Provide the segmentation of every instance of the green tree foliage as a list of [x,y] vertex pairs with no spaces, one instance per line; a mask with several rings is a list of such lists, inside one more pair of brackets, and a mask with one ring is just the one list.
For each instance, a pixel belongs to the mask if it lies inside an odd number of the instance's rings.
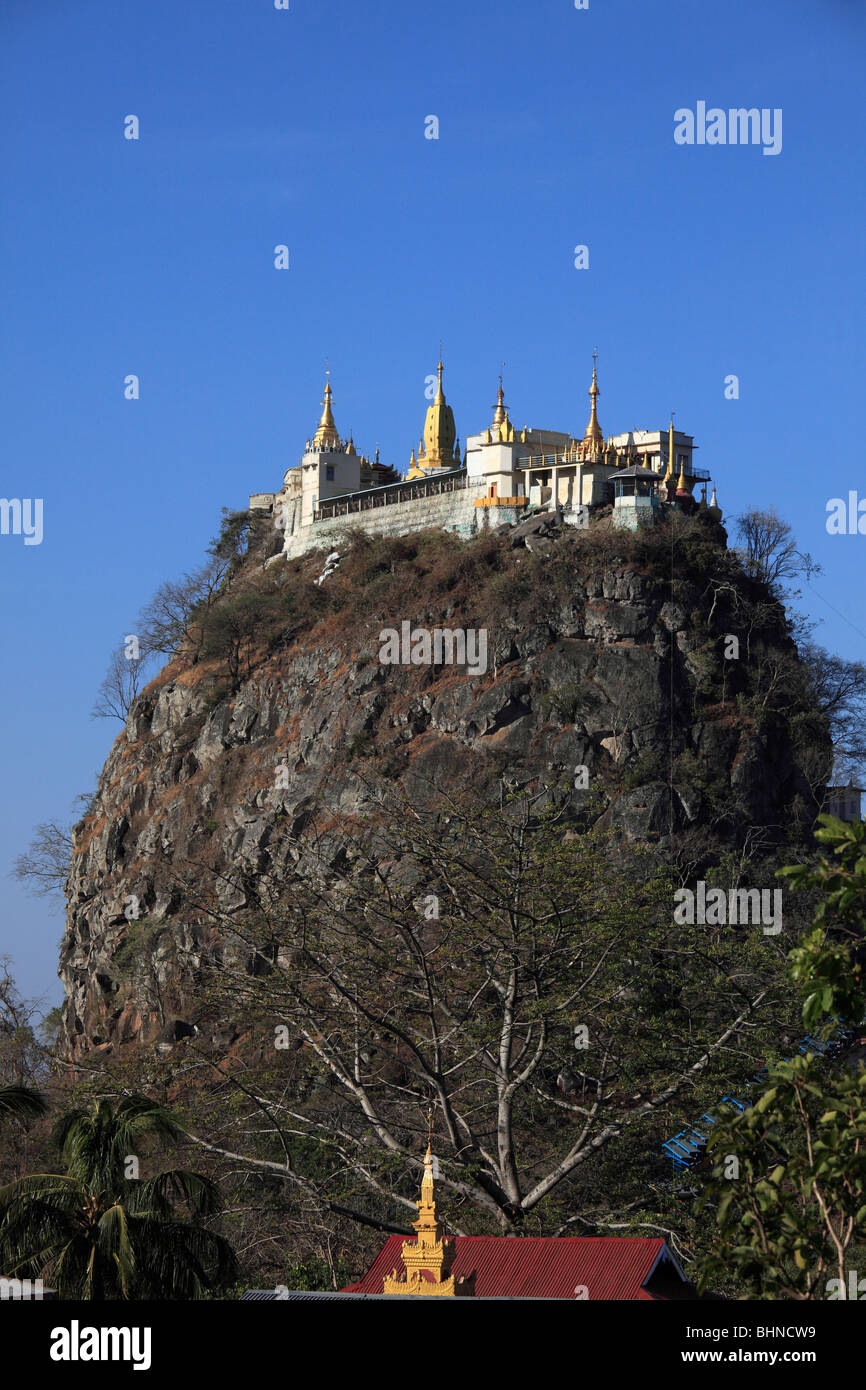
[[205,624],[203,649],[205,656],[218,656],[224,660],[231,682],[235,685],[249,674],[253,668],[258,642],[265,624],[279,609],[277,596],[258,593],[244,593],[223,601],[208,614]]
[[[733,1275],[741,1279],[754,1297],[808,1299],[846,1296],[852,1255],[866,1240],[866,1069],[863,1064],[809,1056],[778,1063],[769,1069],[766,1089],[753,1107],[712,1127],[709,1149],[715,1160],[713,1175],[697,1204],[697,1213],[714,1212],[718,1233],[717,1248],[701,1262],[700,1286]],[[790,954],[790,973],[803,993],[803,1024],[831,1039],[841,1023],[862,1024],[864,1000],[859,948],[866,922],[866,826],[822,816],[817,837],[829,852],[815,865],[800,865],[779,871],[795,888],[821,891],[813,928]]]
[[149,1138],[177,1143],[183,1134],[173,1115],[142,1095],[130,1095],[114,1106],[107,1100],[95,1101],[89,1109],[74,1109],[60,1119],[55,1132],[66,1172],[27,1176],[0,1189],[0,1263],[9,1277],[43,1278],[65,1297],[94,1299],[115,1298],[198,1298],[230,1285],[236,1273],[236,1260],[227,1241],[202,1223],[220,1210],[219,1191],[211,1180],[194,1171],[174,1168],[140,1180],[127,1176],[130,1160]]
[[246,550],[250,532],[251,514],[247,510],[231,512],[228,508],[223,508],[219,535],[211,542],[208,551],[216,561],[235,563],[241,559]]
[[859,1026],[863,1020],[866,1003],[862,973],[863,941],[866,924],[866,822],[848,822],[823,814],[815,838],[830,851],[831,857],[823,856],[817,865],[796,865],[779,872],[796,889],[817,890],[821,895],[815,913],[813,929],[791,955],[792,976],[805,991],[803,1019],[808,1028],[815,1028],[824,1016],[837,1016],[843,1022]]
[[0,1088],[0,1120],[11,1118],[25,1119],[38,1117],[45,1113],[47,1105],[41,1094],[33,1089],[22,1085],[7,1085]]

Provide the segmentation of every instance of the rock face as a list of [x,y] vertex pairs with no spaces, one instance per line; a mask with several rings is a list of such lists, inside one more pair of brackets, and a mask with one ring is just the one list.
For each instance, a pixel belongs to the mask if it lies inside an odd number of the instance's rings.
[[[665,858],[692,844],[692,863],[744,843],[756,829],[769,845],[798,819],[808,829],[815,805],[792,738],[797,701],[780,710],[761,696],[768,653],[797,663],[780,614],[750,644],[748,660],[725,664],[720,643],[734,629],[730,614],[709,619],[710,597],[698,584],[678,584],[617,557],[582,564],[579,535],[540,537],[537,527],[522,538],[500,537],[508,565],[550,565],[548,554],[533,554],[539,540],[572,558],[531,623],[505,607],[488,622],[488,670],[472,677],[465,668],[380,664],[378,616],[364,627],[365,593],[357,593],[358,621],[351,632],[321,623],[262,659],[226,693],[213,662],[174,659],[136,701],[104,767],[94,805],[75,829],[61,974],[67,993],[64,1028],[68,1055],[153,1040],[165,1048],[196,1028],[195,971],[216,946],[207,914],[196,908],[196,888],[208,887],[226,913],[244,905],[244,894],[221,873],[259,875],[284,863],[314,812],[332,838],[333,855],[369,807],[371,780],[386,779],[422,801],[434,784],[478,788],[558,778],[577,815],[589,808],[627,854],[633,841],[655,845]],[[411,619],[416,624],[457,626],[447,594]],[[405,590],[394,598],[394,616],[407,616]]]

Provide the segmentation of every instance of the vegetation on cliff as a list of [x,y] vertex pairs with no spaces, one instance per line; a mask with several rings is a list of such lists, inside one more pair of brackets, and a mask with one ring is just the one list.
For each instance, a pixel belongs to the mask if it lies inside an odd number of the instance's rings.
[[[768,890],[780,866],[810,863],[813,822],[832,766],[831,721],[851,714],[851,670],[804,661],[760,544],[751,558],[725,549],[714,526],[684,517],[641,531],[551,529],[542,546],[507,530],[466,542],[438,531],[381,541],[357,533],[335,561],[318,554],[273,565],[274,535],[260,518],[232,515],[203,570],[161,590],[142,616],[138,661],[155,652],[169,661],[143,691],[110,681],[103,694],[124,722],[87,811],[74,828],[62,969],[68,992],[61,1051],[77,1102],[141,1090],[183,1114],[184,1142],[231,1199],[224,1225],[250,1282],[337,1281],[361,1269],[384,1231],[408,1231],[429,1111],[433,1111],[443,1210],[458,1232],[667,1233],[686,1261],[706,1252],[705,1224],[693,1217],[694,1179],[672,1180],[660,1140],[787,1049],[798,1035],[800,998],[785,957],[802,940],[819,884],[786,901],[782,930],[672,921],[675,891],[701,880],[708,888]],[[488,670],[381,663],[379,633],[409,620],[413,627],[487,630]]]

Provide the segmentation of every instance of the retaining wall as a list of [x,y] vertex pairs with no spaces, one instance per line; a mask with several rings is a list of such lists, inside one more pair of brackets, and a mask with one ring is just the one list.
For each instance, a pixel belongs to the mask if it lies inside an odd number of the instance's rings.
[[[401,501],[340,517],[328,518],[301,529],[286,538],[284,553],[289,558],[294,558],[314,548],[337,545],[349,530],[358,529],[375,536],[396,536],[437,526],[468,537],[489,523],[485,518],[488,509],[475,508],[475,500],[487,491],[482,479],[457,491]],[[495,514],[497,509],[492,509],[489,524],[494,525],[507,518]]]

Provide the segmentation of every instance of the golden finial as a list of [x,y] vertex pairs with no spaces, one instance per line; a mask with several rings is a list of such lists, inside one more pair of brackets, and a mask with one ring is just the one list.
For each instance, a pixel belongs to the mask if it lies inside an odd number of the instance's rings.
[[427,1113],[428,1125],[427,1144],[424,1160],[424,1169],[421,1187],[421,1199],[418,1204],[419,1214],[419,1221],[416,1225],[416,1229],[423,1227],[429,1229],[437,1224],[434,1193],[433,1160],[432,1153],[433,1119],[433,1110],[430,1106]]
[[329,365],[326,371],[326,384],[324,394],[322,415],[313,442],[314,446],[321,448],[335,448],[339,446],[340,440],[335,424],[332,411],[332,390],[329,378]]
[[[503,385],[503,376],[500,371],[499,378],[499,387],[497,395],[497,402],[493,419],[492,426],[494,430],[506,423],[507,419],[507,408],[505,405]],[[505,364],[502,363],[503,369]]]
[[584,437],[585,442],[594,446],[603,445],[604,439],[602,431],[597,418],[597,399],[600,394],[597,378],[597,348],[593,353],[593,370],[592,381],[589,393],[591,400],[591,413]]
[[665,479],[674,476],[675,458],[674,429],[674,413],[672,410],[670,418],[668,445],[668,456],[667,465],[664,475]]
[[690,498],[691,494],[687,484],[684,472],[684,460],[681,465],[676,490],[676,496],[682,498]]

